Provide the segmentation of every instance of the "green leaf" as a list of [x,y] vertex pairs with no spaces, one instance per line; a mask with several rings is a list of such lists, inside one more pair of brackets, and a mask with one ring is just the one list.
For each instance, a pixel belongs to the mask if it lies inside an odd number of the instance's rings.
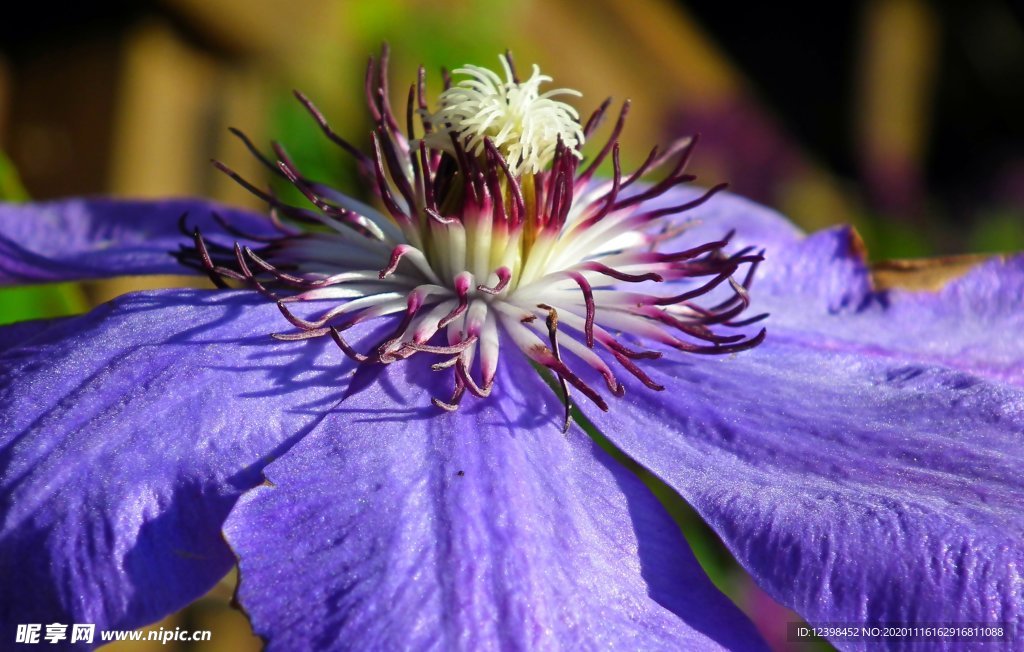
[[12,162],[6,156],[3,152],[0,152],[0,200],[7,201],[27,201],[29,197]]
[[80,286],[75,283],[63,283],[51,285],[0,288],[0,324],[6,324],[20,321],[73,315],[85,312],[90,306]]
[[[80,286],[74,282],[50,285],[0,288],[0,324],[6,324],[20,321],[65,316],[81,313],[89,309],[90,305]],[[22,202],[30,199],[13,164],[4,154],[0,151],[0,201]]]

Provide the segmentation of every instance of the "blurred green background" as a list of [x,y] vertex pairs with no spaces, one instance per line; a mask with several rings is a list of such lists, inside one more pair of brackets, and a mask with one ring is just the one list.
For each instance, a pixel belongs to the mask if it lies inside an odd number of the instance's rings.
[[[364,144],[368,130],[361,87],[365,58],[387,40],[392,46],[392,86],[398,104],[421,62],[431,72],[469,62],[496,67],[498,53],[511,48],[521,67],[536,62],[561,85],[583,91],[578,107],[586,114],[608,95],[635,102],[621,149],[625,167],[638,165],[652,144],[698,131],[703,137],[693,167],[705,183],[729,180],[733,190],[773,206],[809,230],[845,221],[860,229],[873,260],[1024,249],[1024,31],[1021,5],[993,0],[962,2],[891,0],[821,4],[815,9],[785,9],[774,3],[675,2],[671,0],[529,0],[525,1],[337,0],[141,0],[69,4],[58,11],[44,2],[22,7],[24,18],[0,24],[0,197],[13,201],[85,194],[137,196],[201,195],[257,208],[251,197],[209,166],[209,158],[222,159],[250,178],[263,179],[260,169],[226,128],[239,127],[260,143],[280,139],[307,172],[359,196],[348,161],[328,145],[290,94],[299,87],[321,107],[337,130]],[[795,618],[758,590],[678,498],[665,497],[712,578],[752,617],[775,649],[786,650],[785,622]],[[0,323],[80,312],[127,290],[182,284],[178,277],[0,290]],[[213,630],[213,642],[178,649],[259,650],[243,617],[228,607],[234,579],[228,577],[211,595],[160,625]],[[127,650],[176,649],[158,644],[123,646]]]

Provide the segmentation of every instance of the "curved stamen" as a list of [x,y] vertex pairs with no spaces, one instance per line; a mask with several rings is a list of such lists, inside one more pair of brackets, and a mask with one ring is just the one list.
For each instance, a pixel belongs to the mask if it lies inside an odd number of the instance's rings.
[[372,164],[370,157],[352,145],[333,131],[325,117],[308,97],[298,90],[294,90],[293,94],[315,120],[320,128],[327,138],[339,146],[352,156],[360,163],[363,168],[368,170]]
[[[213,262],[199,228],[197,226],[194,230],[194,243],[202,264],[212,282],[219,288],[226,289],[229,287],[222,279],[223,274],[217,271],[217,268]],[[183,222],[188,212],[182,214],[181,221]]]
[[562,433],[568,432],[571,414],[571,396],[566,376],[561,371],[571,373],[561,360],[559,343],[557,338],[558,326],[558,313],[553,307],[539,303],[538,307],[549,312],[546,321],[551,349],[541,354],[549,353],[554,359],[546,363],[541,361],[555,371],[563,396],[563,402],[565,406],[565,415]]
[[444,217],[434,209],[428,207],[424,210],[428,216],[436,222],[442,225],[448,226],[449,225],[460,223],[457,217],[448,218]]
[[[663,180],[645,191],[622,200],[615,208],[620,209],[633,206],[661,195],[670,188],[685,182],[693,181],[696,177],[683,173],[689,161],[699,136],[695,135],[681,142],[680,157],[675,166]],[[674,151],[670,149],[665,156],[652,164],[654,168],[658,168]]]
[[470,393],[479,398],[485,398],[490,395],[492,388],[492,383],[487,383],[483,386],[478,385],[473,379],[468,369],[464,359],[460,356],[457,360],[455,366],[458,376],[462,381]]
[[369,357],[354,350],[344,339],[336,327],[332,326],[328,329],[332,338],[344,354],[358,363],[364,362],[370,358]]
[[691,210],[705,203],[716,194],[728,187],[728,183],[721,183],[712,187],[699,197],[695,199],[679,205],[660,209],[641,214],[638,218],[646,221],[653,220],[663,216],[677,214]]
[[469,294],[469,290],[473,285],[473,276],[467,272],[462,272],[455,278],[455,288],[458,298],[458,305],[447,315],[439,321],[438,328],[444,328],[461,316],[468,309]]
[[451,412],[457,410],[465,391],[465,386],[460,379],[457,383],[455,391],[452,398],[448,402],[442,401],[436,397],[431,399],[434,405],[446,411]]
[[497,275],[499,280],[497,284],[492,287],[490,287],[483,285],[477,285],[477,290],[484,293],[492,295],[498,295],[507,287],[511,279],[511,272],[508,267],[502,266],[495,270],[495,274]]
[[332,205],[315,192],[300,176],[292,164],[284,154],[283,150],[278,150],[279,159],[277,166],[292,185],[326,216],[337,219],[343,224],[355,230],[362,235],[379,240],[384,240],[384,232],[376,225],[345,209]]
[[631,107],[631,101],[627,99],[623,103],[616,123],[605,145],[583,173],[579,177],[578,182],[585,182],[590,180],[597,169],[617,142],[621,133],[624,128],[627,116]]
[[455,355],[459,354],[475,345],[478,339],[476,335],[470,337],[455,344],[447,346],[427,345],[414,342],[403,343],[403,347],[413,351],[441,355]]
[[386,279],[394,273],[400,262],[404,259],[408,260],[432,282],[440,285],[440,281],[434,272],[424,253],[415,247],[404,244],[396,246],[393,250],[388,264],[379,271],[379,279]]
[[594,324],[596,316],[596,308],[594,298],[593,291],[589,283],[582,274],[575,272],[569,272],[569,277],[573,279],[578,285],[583,295],[586,308],[586,321],[584,329],[587,347],[593,348],[594,344]]
[[526,213],[525,201],[518,180],[513,174],[505,160],[491,140],[488,138],[484,140],[485,145],[491,153],[495,161],[500,167],[506,178],[509,190],[513,198],[514,202],[515,212],[511,221],[514,223],[521,221]]
[[373,155],[372,159],[375,173],[377,192],[388,211],[400,224],[408,224],[411,220],[410,216],[400,208],[395,199],[390,186],[387,181],[383,165],[383,153],[378,133],[374,132],[371,136],[371,141],[373,149]]
[[597,109],[591,115],[583,129],[584,136],[589,139],[592,134],[600,125],[603,121],[607,111],[612,102],[612,98],[610,97],[605,99]]
[[630,274],[622,272],[602,263],[594,261],[579,264],[576,269],[583,269],[596,272],[603,275],[625,282],[642,282],[646,281],[661,282],[664,280],[662,276],[656,273]]

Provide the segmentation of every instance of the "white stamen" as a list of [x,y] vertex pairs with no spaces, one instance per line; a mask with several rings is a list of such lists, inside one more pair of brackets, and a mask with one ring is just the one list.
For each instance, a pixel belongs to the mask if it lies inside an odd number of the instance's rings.
[[439,131],[427,136],[428,145],[442,149],[451,149],[448,132],[453,133],[468,152],[478,156],[484,152],[484,138],[489,138],[505,158],[513,175],[537,174],[552,161],[559,140],[579,158],[584,139],[578,113],[572,106],[552,98],[561,95],[581,96],[580,92],[570,89],[558,89],[540,93],[539,88],[542,83],[553,81],[551,77],[541,74],[538,66],[534,65],[532,77],[517,84],[507,59],[501,57],[506,77],[504,83],[493,71],[470,64],[453,72],[470,76],[440,94],[440,109],[430,117],[430,121]]

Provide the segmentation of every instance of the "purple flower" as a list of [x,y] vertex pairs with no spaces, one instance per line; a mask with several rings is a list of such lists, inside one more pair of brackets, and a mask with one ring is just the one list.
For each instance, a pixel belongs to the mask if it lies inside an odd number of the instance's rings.
[[[629,456],[672,486],[700,513],[762,587],[814,623],[986,623],[1019,629],[1024,623],[1024,365],[1024,258],[987,262],[933,293],[874,289],[855,234],[840,228],[805,237],[780,216],[732,195],[683,187],[692,140],[654,151],[635,174],[622,173],[617,145],[628,104],[593,160],[581,162],[580,146],[596,131],[609,103],[582,125],[572,108],[538,89],[545,76],[520,81],[509,58],[504,77],[470,66],[430,113],[420,84],[409,92],[408,123],[420,115],[421,137],[403,134],[387,100],[386,63],[368,68],[367,89],[376,126],[369,156],[338,137],[308,100],[299,96],[330,138],[355,156],[380,197],[381,212],[305,178],[278,145],[269,165],[308,198],[312,209],[293,207],[238,178],[271,205],[271,219],[198,201],[135,202],[77,200],[0,208],[0,281],[31,282],[180,271],[180,262],[210,275],[221,291],[171,290],[130,294],[81,317],[0,328],[0,579],[0,635],[11,641],[18,623],[91,622],[99,629],[139,627],[181,607],[207,591],[239,559],[239,602],[271,650],[564,648],[760,650],[754,626],[711,585],[668,515],[645,486],[572,423],[588,421]],[[665,181],[641,186],[641,175],[665,165]],[[608,158],[613,180],[594,180],[595,165]],[[960,649],[970,643],[933,640],[930,647]]]

